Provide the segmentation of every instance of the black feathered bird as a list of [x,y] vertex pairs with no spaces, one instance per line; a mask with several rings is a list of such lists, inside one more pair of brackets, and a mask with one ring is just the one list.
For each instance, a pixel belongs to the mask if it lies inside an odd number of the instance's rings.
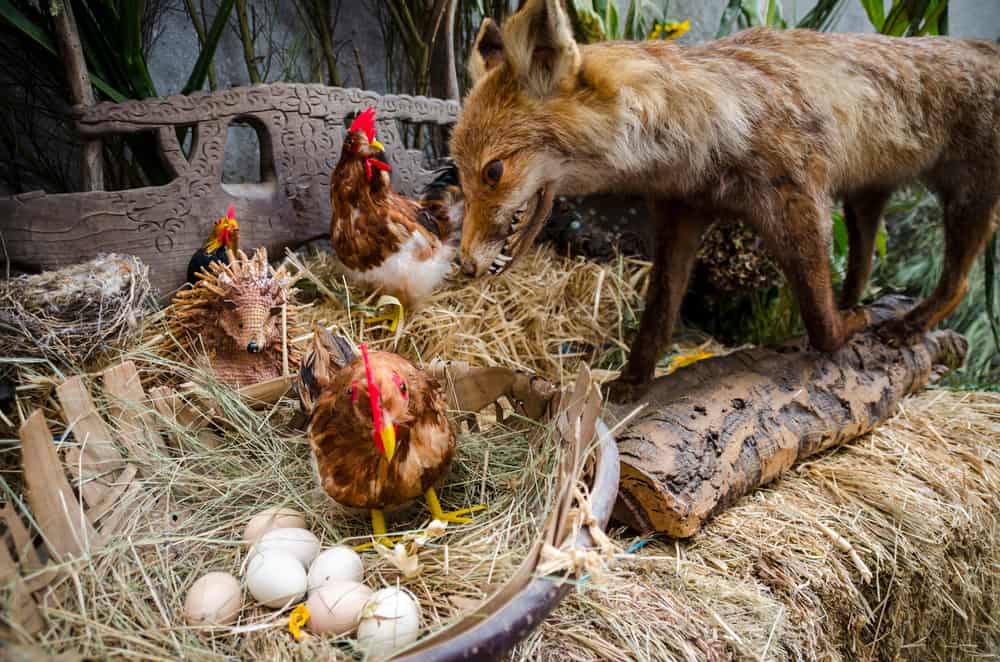
[[230,205],[227,216],[217,220],[206,243],[193,254],[187,269],[187,281],[193,285],[199,281],[199,273],[203,270],[207,271],[210,263],[218,261],[229,264],[228,251],[237,252],[239,241],[239,227],[234,215],[234,206]]

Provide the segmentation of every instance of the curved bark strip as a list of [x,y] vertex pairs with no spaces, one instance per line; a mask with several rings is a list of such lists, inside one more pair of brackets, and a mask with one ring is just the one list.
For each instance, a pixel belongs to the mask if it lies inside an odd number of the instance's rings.
[[[756,348],[706,360],[658,380],[644,399],[647,408],[617,436],[622,464],[620,492],[615,517],[639,530],[662,532],[674,537],[688,537],[696,533],[706,520],[755,488],[773,480],[796,461],[863,435],[888,417],[902,398],[924,388],[931,380],[960,365],[968,347],[963,337],[951,331],[931,331],[916,345],[899,349],[886,346],[872,330],[856,335],[843,349],[830,355],[804,348],[803,339],[772,348]],[[886,297],[869,309],[874,322],[904,313],[912,302],[902,297]]]

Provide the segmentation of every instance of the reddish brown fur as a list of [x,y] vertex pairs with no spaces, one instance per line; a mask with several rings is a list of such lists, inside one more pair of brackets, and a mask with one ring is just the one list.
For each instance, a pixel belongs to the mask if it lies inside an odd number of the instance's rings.
[[[968,272],[1000,218],[1000,46],[971,40],[823,34],[805,30],[750,30],[716,42],[687,47],[665,42],[610,43],[577,47],[558,0],[531,0],[504,25],[500,59],[495,30],[480,31],[486,57],[474,54],[469,70],[481,77],[467,99],[451,145],[468,199],[461,254],[466,272],[483,273],[510,236],[510,211],[529,199],[539,207],[528,227],[514,236],[515,255],[522,254],[540,228],[552,194],[639,193],[649,196],[658,228],[658,242],[645,313],[625,371],[614,387],[617,398],[633,397],[646,386],[675,323],[696,250],[706,229],[719,218],[739,218],[756,229],[794,287],[812,345],[822,350],[834,351],[868,322],[864,311],[839,312],[833,297],[828,261],[831,204],[838,196],[844,200],[851,243],[849,269],[840,305],[850,309],[858,302],[870,274],[874,237],[887,196],[901,184],[920,179],[939,195],[945,211],[945,270],[937,290],[904,318],[886,326],[887,337],[906,342],[945,318],[962,299]],[[493,188],[484,183],[481,169],[494,158],[504,161],[503,179]]]

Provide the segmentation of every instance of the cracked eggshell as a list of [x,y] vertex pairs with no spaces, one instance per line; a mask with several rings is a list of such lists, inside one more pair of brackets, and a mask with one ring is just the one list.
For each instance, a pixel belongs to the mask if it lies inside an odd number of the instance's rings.
[[289,508],[273,507],[262,511],[250,519],[244,530],[244,541],[248,544],[254,544],[265,534],[272,530],[279,528],[305,528],[305,519],[302,513]]
[[338,545],[324,551],[317,556],[309,568],[308,577],[309,590],[313,591],[333,581],[344,581],[363,582],[364,569],[361,557],[349,547]]
[[242,589],[237,579],[227,572],[211,572],[196,580],[188,590],[184,605],[185,620],[191,625],[227,625],[234,622],[243,605]]
[[374,593],[362,610],[362,618],[358,626],[357,637],[359,645],[370,657],[382,658],[416,641],[420,630],[420,608],[415,598],[406,590],[395,588],[385,588]]
[[309,567],[319,552],[320,544],[315,535],[305,529],[297,528],[278,528],[265,533],[254,546],[251,554],[254,555],[270,551],[281,551],[296,557],[303,566],[303,570]]
[[319,634],[332,633],[338,635],[348,634],[357,628],[363,609],[372,595],[371,589],[357,581],[332,581],[317,589],[311,590],[306,605],[310,615],[307,626],[310,631]]
[[307,583],[305,570],[299,559],[285,551],[275,550],[257,552],[249,561],[246,571],[246,581],[248,589],[257,602],[272,608],[280,608],[300,598],[306,593]]

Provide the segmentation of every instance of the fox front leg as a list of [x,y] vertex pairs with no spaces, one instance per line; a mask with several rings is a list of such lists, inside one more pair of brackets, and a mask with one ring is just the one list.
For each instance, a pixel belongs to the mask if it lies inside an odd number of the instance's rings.
[[712,217],[690,206],[672,201],[660,200],[650,203],[650,216],[657,224],[653,267],[647,289],[645,306],[638,333],[631,347],[628,360],[619,378],[608,385],[609,399],[621,403],[634,401],[648,388],[654,376],[655,366],[671,337],[688,284],[699,246],[705,233],[712,224]]
[[841,313],[834,299],[829,255],[832,238],[830,218],[831,205],[827,196],[792,187],[775,192],[776,202],[763,208],[780,210],[781,217],[773,218],[753,217],[749,218],[783,272],[795,295],[811,346],[819,351],[832,352],[842,347],[853,334],[865,328],[869,322],[868,311],[862,308],[857,308]]

